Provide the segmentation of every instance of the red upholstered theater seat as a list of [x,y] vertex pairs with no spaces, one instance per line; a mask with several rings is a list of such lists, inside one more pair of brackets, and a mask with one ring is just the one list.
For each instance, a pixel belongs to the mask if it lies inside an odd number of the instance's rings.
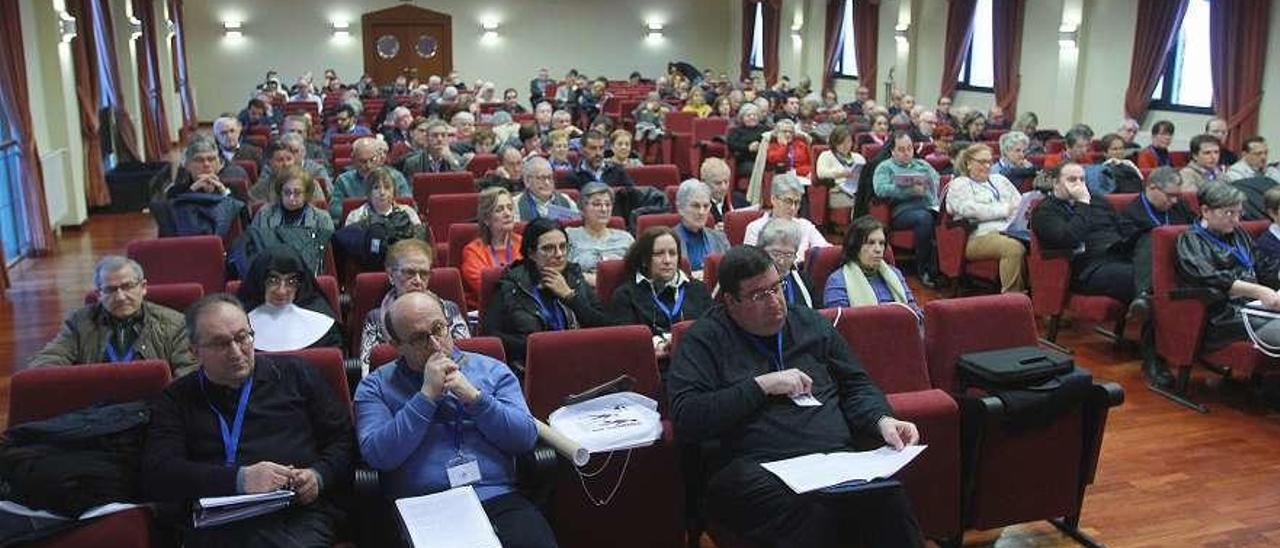
[[353,283],[349,286],[351,295],[350,310],[346,323],[349,354],[358,358],[361,345],[361,336],[366,316],[370,311],[379,306],[390,286],[386,273],[382,271],[361,273],[355,276]]
[[413,196],[416,202],[428,206],[423,212],[430,218],[429,199],[432,195],[443,194],[466,194],[476,192],[473,175],[467,171],[461,172],[427,173],[415,173],[412,180]]
[[352,411],[352,388],[349,384],[341,350],[333,347],[326,347],[322,348],[311,348],[289,352],[271,353],[282,355],[298,357],[315,367],[332,390],[342,406]]
[[611,260],[602,260],[597,263],[596,280],[596,291],[599,301],[606,306],[610,303],[613,292],[617,287],[626,282],[625,277],[625,260],[613,259]]
[[[342,204],[342,210],[340,223],[344,223],[348,215],[353,211],[366,203],[369,199],[357,197],[358,198],[344,198]],[[396,203],[409,206],[417,210],[417,203],[413,197],[409,196],[399,196],[394,199]]]
[[738,209],[727,212],[724,216],[724,222],[726,235],[730,244],[735,246],[743,244],[745,236],[747,225],[764,215],[765,211],[761,209]]
[[1111,336],[1117,344],[1122,341],[1128,304],[1104,295],[1084,295],[1070,291],[1071,270],[1069,250],[1045,250],[1033,231],[1027,257],[1029,284],[1032,289],[1032,300],[1036,314],[1049,317],[1048,332],[1045,339],[1055,343],[1063,313],[1070,312],[1073,318],[1089,323],[1114,322],[1114,331]]
[[625,168],[626,172],[630,175],[636,185],[641,186],[651,186],[661,190],[671,186],[677,186],[680,182],[680,174],[677,166],[669,164],[660,164],[629,167]]
[[686,176],[698,176],[706,149],[704,145],[717,137],[724,137],[728,131],[728,119],[716,117],[693,119],[691,128],[692,138],[688,144],[687,156],[682,164],[677,164],[681,173]]
[[126,245],[126,255],[141,264],[148,282],[154,284],[184,283],[191,282],[199,283],[207,294],[223,291],[225,283],[225,253],[222,239],[216,236],[190,236],[145,240],[133,240]]
[[[434,194],[428,198],[427,209],[430,213],[427,218],[433,238],[436,243],[448,243],[449,226],[457,223],[474,222],[477,212],[479,194],[474,192],[458,194]],[[450,256],[454,251],[450,249]]]
[[947,208],[944,193],[939,220],[935,226],[935,242],[939,272],[953,281],[953,297],[959,295],[963,286],[969,281],[975,279],[1000,287],[999,268],[999,260],[993,259],[970,261],[965,256],[969,236],[973,229],[971,222],[953,217]]
[[505,268],[495,267],[484,269],[481,274],[481,285],[478,301],[480,320],[480,325],[483,326],[487,312],[488,304],[497,288],[498,282],[505,272]]
[[[204,295],[203,287],[197,283],[148,284],[145,300],[157,304],[182,312],[188,307]],[[84,297],[84,304],[89,305],[99,302],[100,296],[97,290],[90,290]]]
[[485,176],[500,165],[500,158],[495,154],[476,154],[467,165],[468,171],[472,174],[474,178],[479,179]]
[[258,167],[257,162],[250,160],[234,160],[235,164],[245,170],[248,175],[250,181],[255,183],[258,179]]

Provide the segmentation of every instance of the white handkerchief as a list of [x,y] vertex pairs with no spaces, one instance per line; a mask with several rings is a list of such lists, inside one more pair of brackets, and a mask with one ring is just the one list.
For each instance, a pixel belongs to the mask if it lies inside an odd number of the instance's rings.
[[800,394],[791,396],[791,398],[796,405],[803,407],[808,407],[821,406],[822,404],[820,401],[810,394]]

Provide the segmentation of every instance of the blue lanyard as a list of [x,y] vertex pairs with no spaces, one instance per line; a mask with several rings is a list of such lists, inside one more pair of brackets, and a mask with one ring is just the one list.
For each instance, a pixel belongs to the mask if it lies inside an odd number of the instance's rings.
[[543,302],[539,289],[534,288],[531,292],[539,311],[539,316],[550,326],[553,331],[557,331],[564,330],[567,322],[563,311],[553,298],[550,308]]
[[505,252],[506,262],[499,261],[496,249],[490,246],[490,254],[494,265],[503,266],[505,267],[511,263],[513,256],[513,248],[509,236]]
[[788,163],[787,165],[788,169],[794,169],[795,165],[795,152],[794,143],[790,143],[787,148],[788,154]]
[[1251,272],[1254,270],[1254,263],[1246,245],[1231,245],[1206,229],[1201,224],[1197,223],[1192,228],[1207,239],[1219,247],[1226,250]]
[[127,362],[132,361],[135,355],[135,347],[130,347],[127,353],[121,354],[116,351],[113,343],[109,340],[105,349],[108,360],[108,362],[112,363]]
[[1157,218],[1149,201],[1146,197],[1145,192],[1141,193],[1140,194],[1139,198],[1148,216],[1157,227],[1167,225],[1169,224],[1169,215],[1168,211],[1164,211],[1164,220],[1162,222]]
[[202,370],[200,374],[201,389],[211,410],[217,418],[219,422],[220,431],[224,446],[224,466],[231,467],[235,465],[239,442],[241,437],[244,419],[253,383],[253,376],[248,377],[241,386],[239,398],[233,422],[230,428],[221,412],[215,407],[209,398],[206,389],[206,376]]
[[672,306],[668,307],[659,297],[656,293],[651,293],[652,298],[656,306],[665,314],[668,319],[668,326],[674,325],[676,319],[680,314],[685,296],[685,285],[682,285],[677,288],[675,298]]
[[776,355],[771,353],[767,347],[761,342],[759,337],[743,332],[751,342],[753,346],[759,353],[768,358],[776,371],[782,371],[784,368],[782,342],[782,331],[780,330],[775,334],[776,350]]
[[525,201],[529,209],[532,216],[529,221],[542,217],[537,207],[537,204],[530,192],[526,190],[523,196],[523,201]]
[[992,195],[994,199],[997,203],[1001,202],[1001,195],[998,188],[992,180],[988,177],[987,186]]
[[788,273],[782,280],[784,292],[788,305],[791,305],[795,303],[795,293],[790,273]]

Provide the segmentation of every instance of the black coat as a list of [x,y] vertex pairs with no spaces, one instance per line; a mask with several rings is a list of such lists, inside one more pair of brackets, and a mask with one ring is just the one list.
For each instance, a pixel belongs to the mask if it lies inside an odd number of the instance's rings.
[[1280,288],[1280,261],[1274,256],[1257,252],[1251,237],[1241,228],[1226,236],[1217,235],[1224,243],[1244,249],[1254,264],[1252,270],[1243,264],[1231,251],[1214,242],[1199,230],[1194,227],[1179,235],[1176,244],[1176,268],[1179,282],[1187,286],[1213,289],[1219,291],[1208,305],[1208,317],[1206,321],[1204,345],[1205,349],[1215,349],[1235,340],[1243,340],[1246,336],[1240,310],[1250,299],[1229,297],[1230,286],[1237,280],[1259,284],[1275,289]]
[[[627,325],[636,324],[648,326],[653,335],[670,333],[672,323],[700,318],[712,305],[710,292],[706,285],[700,281],[690,279],[684,285],[684,301],[674,320],[669,320],[666,314],[660,310],[654,301],[654,294],[648,280],[637,281],[632,278],[614,290],[609,307],[609,314],[615,323]],[[676,289],[672,287],[666,287],[659,296],[665,306],[672,307],[675,300]]]
[[565,313],[566,329],[611,325],[596,297],[595,291],[587,284],[578,266],[572,262],[566,265],[563,275],[570,288],[574,290],[574,297],[564,302],[550,293],[539,289],[537,276],[528,268],[532,263],[521,261],[511,266],[499,281],[495,292],[486,310],[484,328],[485,334],[498,337],[502,340],[509,364],[520,366],[524,363],[528,334],[553,329],[548,320],[541,315],[533,291],[541,291],[538,296],[549,306],[557,306]]

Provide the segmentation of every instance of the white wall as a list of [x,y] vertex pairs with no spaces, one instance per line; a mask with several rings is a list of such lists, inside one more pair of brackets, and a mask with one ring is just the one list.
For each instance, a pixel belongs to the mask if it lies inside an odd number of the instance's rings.
[[[519,1],[499,0],[481,3],[458,0],[447,0],[418,5],[453,16],[454,65],[469,82],[477,78],[495,81],[500,89],[513,86],[526,95],[528,82],[538,67],[546,66],[557,76],[575,67],[587,74],[623,78],[633,69],[650,76],[664,71],[668,60],[685,59],[700,67],[729,68],[724,44],[736,40],[725,2],[670,0],[647,0],[643,2],[604,2],[596,0]],[[319,75],[325,68],[334,67],[346,81],[354,81],[362,71],[363,61],[360,14],[401,4],[391,0],[274,0],[266,3],[243,0],[188,0],[185,9],[190,64],[200,120],[208,120],[222,112],[240,110],[267,69],[277,69],[288,80],[307,70]],[[220,22],[230,16],[244,21],[245,37],[238,42],[224,37]],[[332,37],[329,22],[337,17],[351,22],[352,37],[346,41]],[[501,23],[498,40],[481,40],[480,18],[494,18]],[[657,42],[644,40],[644,24],[651,19],[665,23],[664,38]]]

